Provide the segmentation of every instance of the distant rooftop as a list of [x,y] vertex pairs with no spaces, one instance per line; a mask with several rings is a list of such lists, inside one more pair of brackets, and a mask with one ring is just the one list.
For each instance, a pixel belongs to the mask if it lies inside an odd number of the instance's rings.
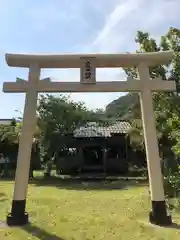
[[11,123],[13,119],[0,119],[0,125],[7,125],[11,124]]

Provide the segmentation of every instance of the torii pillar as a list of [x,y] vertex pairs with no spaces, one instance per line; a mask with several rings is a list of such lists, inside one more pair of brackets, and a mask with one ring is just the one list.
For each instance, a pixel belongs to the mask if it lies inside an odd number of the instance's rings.
[[164,193],[163,183],[163,179],[160,161],[160,156],[159,152],[157,135],[156,130],[155,116],[154,115],[152,95],[151,90],[145,82],[150,81],[149,70],[148,66],[142,63],[138,67],[139,78],[142,82],[143,89],[140,93],[140,102],[142,119],[145,145],[147,162],[148,168],[149,180],[150,190],[151,196],[152,210],[149,215],[150,222],[159,225],[169,225],[172,223],[171,216],[167,215],[166,205]]
[[[37,95],[37,84],[39,80],[40,74],[40,69],[37,63],[30,65],[29,72],[29,78],[28,76],[29,87],[27,90],[26,94],[24,110],[22,130],[20,135],[19,144],[18,156],[15,179],[14,195],[13,197],[11,213],[7,217],[7,224],[11,226],[12,225],[22,225],[28,222],[28,215],[25,211],[27,193],[27,189],[29,177],[29,173],[31,154],[34,131],[36,126],[36,117]],[[17,82],[26,82],[20,79],[17,79]]]
[[[149,66],[153,66],[163,64],[167,64],[172,57],[172,52],[157,52],[155,53],[121,54],[95,54],[81,55],[35,55],[13,54],[6,54],[6,60],[9,66],[18,67],[25,67],[30,69],[28,81],[22,80],[18,80],[15,82],[4,82],[3,89],[4,92],[26,92],[26,97],[23,120],[22,132],[20,138],[16,173],[15,182],[15,186],[11,212],[7,218],[7,225],[25,225],[28,221],[28,215],[25,210],[28,184],[31,150],[36,121],[37,92],[139,92],[140,96],[141,108],[147,158],[149,179],[152,205],[152,210],[149,218],[150,222],[159,225],[170,225],[172,222],[171,217],[167,213],[163,185],[163,179],[161,169],[156,130],[152,100],[152,91],[176,91],[176,86],[175,81],[163,81],[160,79],[151,80],[149,74]],[[126,81],[96,82],[95,75],[97,67],[132,67],[134,66],[138,67],[139,79],[130,81],[129,79]],[[76,82],[51,82],[49,78],[39,81],[40,71],[41,68],[81,68],[81,79],[80,83]]]

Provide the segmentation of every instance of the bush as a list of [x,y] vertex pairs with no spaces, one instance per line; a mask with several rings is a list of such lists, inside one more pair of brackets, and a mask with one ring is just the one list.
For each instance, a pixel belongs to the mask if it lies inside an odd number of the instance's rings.
[[[165,194],[167,198],[168,206],[170,210],[175,209],[180,209],[180,166],[177,166],[177,167],[176,171],[173,171],[169,170],[169,172],[165,178],[164,176],[164,186]],[[175,199],[174,200],[172,203],[171,199]]]
[[82,165],[81,158],[80,160],[79,156],[66,156],[68,157],[60,158],[58,159],[56,168],[57,170],[57,174],[72,174],[76,173],[81,169]]
[[165,177],[164,178],[164,186],[165,196],[166,194],[167,198],[171,198],[175,197],[176,193],[175,190],[172,185],[169,178]]
[[166,176],[164,178],[164,182],[165,192],[167,192],[167,196],[170,197],[172,196],[172,191],[173,193],[173,197],[179,197],[180,193],[180,166],[178,166],[172,171],[170,168],[169,170],[166,174]]
[[106,172],[109,173],[120,173],[124,174],[128,172],[128,161],[127,163],[126,159],[114,158],[107,158],[106,161]]
[[139,167],[135,165],[131,166],[130,165],[129,172],[129,176],[134,177],[143,177],[147,179],[148,179],[148,171],[146,167]]

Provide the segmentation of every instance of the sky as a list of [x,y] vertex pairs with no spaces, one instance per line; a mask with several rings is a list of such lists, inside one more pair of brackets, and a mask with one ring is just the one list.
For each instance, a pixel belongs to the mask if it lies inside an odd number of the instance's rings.
[[[16,117],[23,111],[25,95],[17,93],[2,93],[2,86],[4,81],[15,81],[17,76],[27,80],[28,70],[26,69],[8,67],[5,61],[5,53],[50,53],[54,54],[75,53],[117,53],[134,52],[138,47],[134,41],[136,36],[137,30],[148,31],[155,39],[159,40],[161,35],[166,34],[170,26],[180,28],[179,14],[180,4],[180,0],[89,0],[40,0],[36,1],[14,0],[1,0],[0,3],[0,97],[0,119]],[[110,102],[120,97],[123,93],[78,93],[71,94],[71,98],[76,101],[83,101],[89,109],[103,108]],[[55,81],[79,81],[79,70],[67,69],[56,70],[52,69],[42,70],[41,77],[50,77]],[[127,79],[122,69],[112,69],[97,69],[97,81],[120,80]]]

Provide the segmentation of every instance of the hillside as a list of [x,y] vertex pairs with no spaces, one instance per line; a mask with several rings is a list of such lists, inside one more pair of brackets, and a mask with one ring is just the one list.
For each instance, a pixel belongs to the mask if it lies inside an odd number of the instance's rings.
[[116,100],[113,101],[106,106],[106,115],[109,117],[115,117],[120,118],[124,120],[130,120],[136,116],[139,115],[140,111],[139,110],[139,98],[138,94],[134,93],[129,93],[124,96],[121,97]]

